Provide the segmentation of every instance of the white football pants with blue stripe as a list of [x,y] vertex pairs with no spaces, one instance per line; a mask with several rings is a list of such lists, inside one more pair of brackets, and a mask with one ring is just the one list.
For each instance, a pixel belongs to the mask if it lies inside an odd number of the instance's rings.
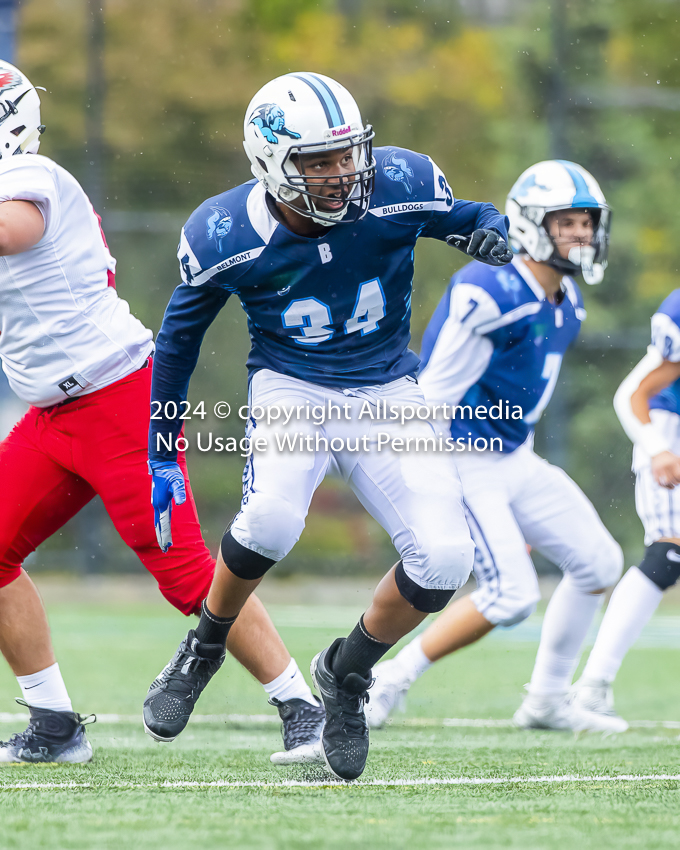
[[474,570],[478,586],[471,597],[479,612],[494,625],[512,625],[530,616],[540,598],[537,576],[525,546],[526,542],[570,576],[574,586],[586,594],[606,588],[618,580],[622,569],[623,558],[621,550],[604,526],[591,503],[564,471],[536,455],[529,445],[525,444],[511,453],[475,452],[456,453],[456,461],[468,510],[470,527],[477,547]]
[[[436,436],[430,421],[417,420],[404,423],[375,418],[378,401],[383,409],[424,408],[425,400],[414,378],[403,378],[386,384],[344,390],[328,388],[262,369],[251,379],[249,436],[267,447],[253,452],[245,468],[242,507],[231,527],[231,534],[239,544],[277,562],[286,555],[301,535],[313,493],[328,472],[341,476],[350,486],[366,509],[387,531],[402,560],[405,574],[422,589],[453,590],[466,583],[473,565],[474,547],[463,509],[461,485],[450,453],[423,450],[426,440]],[[313,406],[332,414],[318,425],[310,413]],[[408,449],[406,441],[392,448],[392,439],[412,440]],[[298,409],[285,425],[285,412]]]

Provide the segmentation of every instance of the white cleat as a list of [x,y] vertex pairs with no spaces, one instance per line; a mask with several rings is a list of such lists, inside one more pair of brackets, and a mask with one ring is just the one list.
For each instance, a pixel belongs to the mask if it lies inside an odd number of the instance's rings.
[[284,749],[269,756],[271,763],[278,766],[286,766],[296,764],[304,764],[323,763],[323,756],[321,750],[321,739],[325,718],[325,711],[316,697],[316,704],[309,703],[306,699],[294,698],[283,701],[272,697],[269,702],[276,707],[282,722],[282,730]]
[[607,718],[612,725],[611,731],[624,732],[629,728],[628,722],[617,714],[614,708],[613,690],[611,684],[604,680],[582,679],[574,686],[573,705],[581,710]]
[[414,680],[407,675],[395,658],[376,665],[373,669],[374,682],[369,691],[369,701],[365,707],[365,715],[369,728],[380,728],[384,726],[392,712],[397,709],[405,711],[405,697]]
[[627,725],[621,718],[598,714],[574,704],[566,694],[555,697],[536,697],[528,695],[514,715],[513,720],[518,727],[525,729],[560,730],[560,731],[613,733],[625,731]]
[[295,764],[324,764],[323,755],[321,751],[321,745],[320,740],[312,744],[305,744],[290,750],[286,750],[274,753],[270,757],[270,762],[275,765],[280,766],[287,766]]
[[536,698],[528,695],[524,699],[521,705],[514,715],[513,720],[518,727],[524,729],[571,730],[571,714],[566,696],[555,699]]

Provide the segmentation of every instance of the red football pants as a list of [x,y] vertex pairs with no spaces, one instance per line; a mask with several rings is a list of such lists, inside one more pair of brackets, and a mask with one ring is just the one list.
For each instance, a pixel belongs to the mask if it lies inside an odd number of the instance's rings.
[[157,545],[151,501],[151,481],[147,469],[147,445],[150,408],[151,368],[144,368],[106,387],[65,404],[41,409],[32,406],[0,446],[0,588],[18,578],[23,560],[98,493],[122,540],[133,549],[157,581],[162,594],[184,614],[197,613],[210,587],[215,564],[203,540],[183,454],[177,458],[187,484],[187,501],[172,510],[173,545],[165,555]]

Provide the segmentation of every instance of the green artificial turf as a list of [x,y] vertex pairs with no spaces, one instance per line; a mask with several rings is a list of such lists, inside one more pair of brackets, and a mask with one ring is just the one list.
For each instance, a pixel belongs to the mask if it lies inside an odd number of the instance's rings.
[[[274,768],[267,757],[281,745],[276,723],[252,719],[192,723],[173,745],[154,744],[142,731],[141,721],[98,722],[87,731],[96,751],[92,765],[68,767],[7,767],[0,770],[0,848],[272,848],[525,848],[672,848],[680,844],[680,782],[675,780],[535,782],[542,777],[680,774],[680,730],[658,727],[636,728],[618,737],[518,731],[510,728],[472,728],[441,725],[442,718],[509,718],[519,703],[537,650],[527,629],[490,638],[437,665],[411,688],[406,715],[398,715],[392,727],[372,733],[371,753],[362,783],[462,779],[522,779],[494,784],[428,785],[337,784],[317,767]],[[171,655],[189,623],[165,605],[77,603],[49,607],[55,645],[77,711],[137,716],[148,685]],[[616,683],[617,709],[630,720],[679,720],[680,648],[648,648],[631,651]],[[285,639],[304,672],[314,653],[350,628],[359,612],[350,608],[281,607],[271,609]],[[196,712],[202,715],[274,715],[259,684],[230,660],[202,697]],[[0,667],[0,712],[21,712],[10,700],[19,691],[7,667]],[[309,787],[209,787],[207,783],[280,783],[288,779],[323,783]],[[6,737],[22,724],[0,722],[0,737]],[[20,788],[31,784],[68,786],[72,787]]]

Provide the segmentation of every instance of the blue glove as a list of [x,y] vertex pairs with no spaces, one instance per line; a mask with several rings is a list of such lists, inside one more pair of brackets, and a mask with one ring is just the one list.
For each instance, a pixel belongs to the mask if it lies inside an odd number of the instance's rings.
[[183,474],[178,464],[170,461],[156,462],[149,461],[149,471],[152,476],[152,503],[154,510],[154,522],[158,545],[164,553],[172,546],[171,521],[172,502],[181,506],[186,500],[186,492]]
[[494,230],[486,229],[477,229],[468,237],[453,235],[446,238],[447,243],[466,253],[475,260],[494,266],[502,266],[512,261],[513,253],[505,241]]

